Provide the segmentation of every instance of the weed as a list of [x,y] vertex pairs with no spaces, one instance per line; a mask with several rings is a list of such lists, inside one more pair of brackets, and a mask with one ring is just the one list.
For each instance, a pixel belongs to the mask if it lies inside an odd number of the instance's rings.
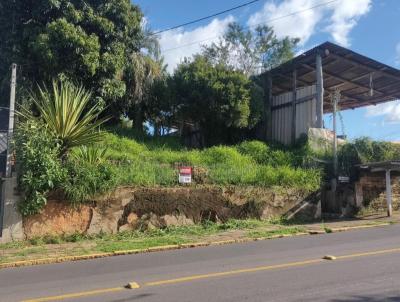
[[326,227],[324,227],[324,231],[327,233],[331,233],[334,231],[330,228]]
[[282,228],[274,230],[262,230],[248,231],[247,235],[252,238],[269,238],[275,236],[283,235],[287,235],[301,233],[305,231],[305,229],[301,227],[284,227],[286,228]]

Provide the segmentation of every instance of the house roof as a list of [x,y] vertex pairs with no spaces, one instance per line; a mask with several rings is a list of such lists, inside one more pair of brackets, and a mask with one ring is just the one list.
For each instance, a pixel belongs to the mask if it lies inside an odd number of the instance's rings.
[[[269,71],[272,77],[273,95],[277,95],[292,90],[292,74],[295,67],[297,74],[297,86],[298,88],[315,84],[315,68],[316,54],[320,52],[322,59],[322,63],[325,93],[324,94],[324,112],[327,113],[332,110],[330,94],[335,88],[339,88],[341,92],[341,100],[338,105],[341,110],[352,109],[365,106],[373,105],[398,99],[400,99],[400,70],[384,64],[362,55],[353,51],[330,42],[325,42],[281,65]],[[371,87],[373,92],[371,96]]]

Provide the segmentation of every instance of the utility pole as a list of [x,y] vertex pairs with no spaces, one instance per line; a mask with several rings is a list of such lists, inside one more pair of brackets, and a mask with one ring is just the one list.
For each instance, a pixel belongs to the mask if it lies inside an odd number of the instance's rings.
[[316,128],[323,128],[323,111],[324,91],[323,76],[322,59],[321,54],[318,52],[316,56],[316,90],[317,98],[316,96],[317,101],[316,112]]
[[297,88],[297,71],[295,66],[292,75],[292,116],[291,135],[291,141],[292,145],[294,145],[296,141],[296,116],[297,96],[297,92],[296,94]]
[[387,208],[387,213],[388,217],[391,217],[392,215],[392,198],[391,179],[391,173],[390,169],[387,169],[385,172],[386,190]]
[[337,89],[334,93],[333,100],[333,135],[334,133],[333,142],[333,167],[334,177],[336,178],[338,175],[338,165],[337,146],[337,126],[336,122],[337,108],[338,100],[340,97],[340,93]]
[[[337,187],[338,175],[338,166],[337,145],[337,127],[336,123],[337,105],[340,99],[340,92],[337,88],[331,96],[332,100],[333,110],[333,177],[331,181],[331,188],[333,192],[336,192]],[[336,194],[334,194],[334,199],[336,204]]]
[[12,66],[10,94],[9,117],[9,121],[7,137],[7,152],[6,167],[6,171],[5,176],[7,177],[11,177],[12,175],[12,152],[10,147],[11,143],[12,136],[14,128],[15,103],[16,90],[17,70],[17,65],[13,62]]

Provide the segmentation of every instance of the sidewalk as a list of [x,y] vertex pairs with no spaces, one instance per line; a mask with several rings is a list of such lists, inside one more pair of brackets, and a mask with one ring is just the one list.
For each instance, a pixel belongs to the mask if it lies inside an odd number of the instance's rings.
[[360,228],[376,227],[400,222],[400,212],[395,212],[393,216],[389,218],[384,215],[384,213],[367,215],[356,219],[340,219],[301,224],[281,223],[254,220],[236,221],[222,225],[213,224],[209,226],[198,226],[180,227],[169,230],[155,230],[149,233],[138,232],[134,233],[120,233],[112,235],[105,235],[92,238],[70,236],[65,238],[52,237],[41,239],[4,244],[0,244],[0,268],[21,266],[98,258],[119,255],[130,254],[213,245],[218,245],[272,239],[284,237],[347,231]]

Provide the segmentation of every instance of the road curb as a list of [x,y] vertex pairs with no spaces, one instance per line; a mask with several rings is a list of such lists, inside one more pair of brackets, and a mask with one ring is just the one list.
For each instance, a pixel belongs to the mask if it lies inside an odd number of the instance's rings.
[[[323,234],[327,233],[326,231],[314,230],[307,230],[309,231],[290,234],[285,234],[273,235],[265,237],[249,238],[244,238],[227,240],[206,242],[188,243],[173,245],[159,246],[143,249],[123,250],[111,252],[72,256],[55,257],[30,260],[18,261],[0,264],[0,269],[9,268],[14,268],[26,266],[61,263],[63,262],[87,260],[116,256],[138,254],[173,250],[211,246],[217,246],[238,243],[244,243],[265,240],[298,236]],[[364,225],[349,227],[331,228],[329,233],[342,232],[353,230],[385,226],[391,225],[391,223],[380,223],[382,224]]]

